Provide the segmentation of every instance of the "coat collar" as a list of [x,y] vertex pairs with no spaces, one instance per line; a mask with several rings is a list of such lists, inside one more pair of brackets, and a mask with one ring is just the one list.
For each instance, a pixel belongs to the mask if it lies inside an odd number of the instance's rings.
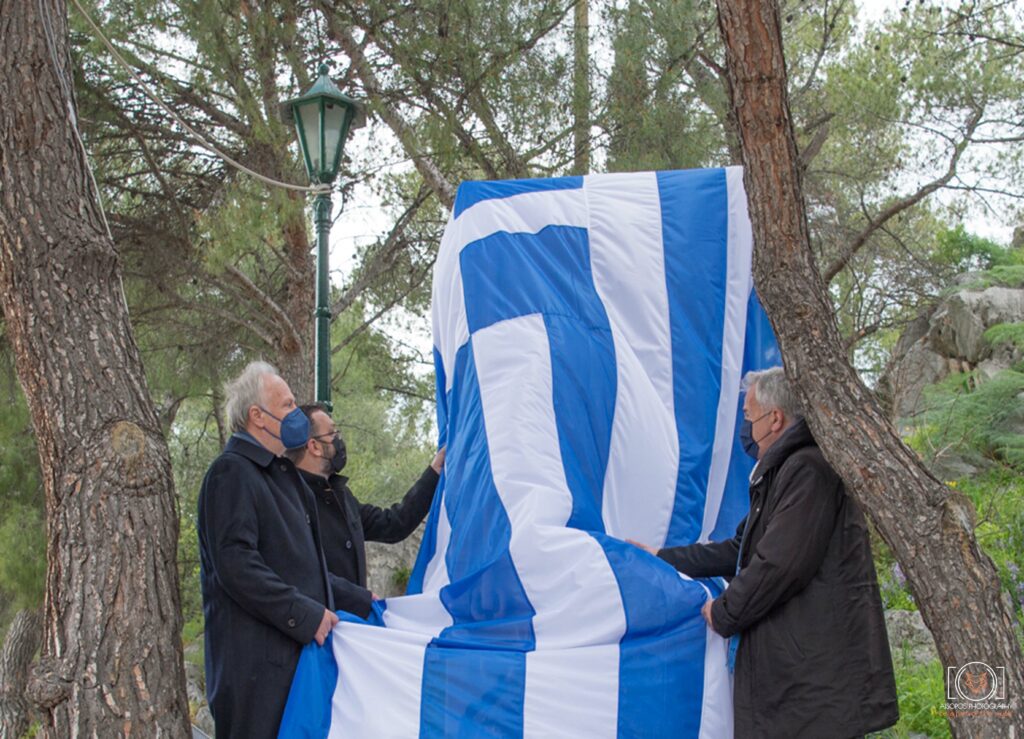
[[329,480],[323,476],[305,470],[297,467],[298,472],[302,478],[311,489],[315,491],[327,489],[329,486]]
[[261,467],[267,468],[276,457],[273,453],[261,445],[248,433],[236,432],[230,438],[225,447],[225,452],[231,452],[242,455]]

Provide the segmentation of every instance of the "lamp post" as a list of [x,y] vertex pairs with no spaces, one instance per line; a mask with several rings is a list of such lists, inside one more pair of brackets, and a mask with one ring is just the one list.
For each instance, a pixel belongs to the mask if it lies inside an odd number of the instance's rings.
[[312,185],[327,185],[314,199],[314,219],[317,235],[317,252],[315,376],[316,399],[331,409],[330,336],[331,311],[329,304],[329,236],[332,220],[331,185],[336,178],[345,141],[350,130],[365,125],[365,113],[361,103],[343,94],[328,76],[328,67],[323,63],[318,68],[319,76],[310,89],[300,96],[284,102],[280,107],[282,118],[289,123],[294,123],[303,160]]

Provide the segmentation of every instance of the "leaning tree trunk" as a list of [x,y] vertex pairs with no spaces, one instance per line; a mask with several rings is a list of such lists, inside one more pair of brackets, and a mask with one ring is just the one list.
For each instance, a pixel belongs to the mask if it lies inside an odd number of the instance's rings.
[[[960,667],[974,660],[1005,669],[1007,699],[1017,699],[1024,688],[1024,662],[1014,631],[1014,620],[1003,596],[994,566],[978,545],[974,535],[974,511],[968,499],[937,481],[891,427],[872,393],[859,380],[843,350],[834,314],[811,253],[801,187],[801,175],[786,94],[786,78],[777,0],[717,0],[733,104],[738,113],[745,178],[755,242],[754,270],[757,289],[778,337],[788,376],[796,385],[807,410],[807,420],[827,459],[842,477],[854,498],[868,513],[901,564],[923,616],[936,641],[943,665]],[[1024,721],[1017,711],[975,710],[949,716],[956,736],[1019,737]]]
[[42,626],[41,614],[38,609],[24,609],[17,613],[6,635],[0,655],[0,738],[16,739],[24,734],[29,725],[30,709],[26,696],[26,688],[29,666],[40,645]]
[[188,730],[176,557],[178,520],[167,447],[146,385],[140,356],[129,324],[117,254],[105,230],[75,128],[67,34],[67,12],[63,0],[0,0],[0,289],[0,303],[15,356],[18,377],[28,400],[36,434],[46,499],[48,561],[41,660],[31,677],[29,697],[43,709],[43,734],[48,737],[185,736]]

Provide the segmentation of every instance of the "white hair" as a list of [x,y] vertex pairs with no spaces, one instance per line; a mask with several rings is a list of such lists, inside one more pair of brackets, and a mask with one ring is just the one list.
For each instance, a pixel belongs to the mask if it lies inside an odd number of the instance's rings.
[[259,405],[263,404],[264,381],[267,376],[275,376],[279,374],[275,367],[264,361],[253,361],[246,366],[239,376],[225,384],[225,413],[229,427],[235,432],[244,431],[247,425],[249,409],[254,405]]
[[802,410],[782,367],[773,367],[765,370],[748,372],[743,379],[743,390],[756,389],[756,402],[766,410],[777,409],[783,412],[787,419],[795,420],[802,417]]

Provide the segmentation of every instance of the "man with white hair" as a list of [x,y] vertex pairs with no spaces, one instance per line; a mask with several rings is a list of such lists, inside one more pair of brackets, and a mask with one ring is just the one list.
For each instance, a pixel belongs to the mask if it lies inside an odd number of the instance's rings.
[[205,624],[205,662],[208,699],[219,739],[275,737],[302,646],[315,640],[321,645],[338,620],[333,608],[347,609],[362,603],[354,584],[329,575],[324,562],[314,499],[291,461],[282,455],[286,449],[304,446],[309,438],[309,421],[299,408],[285,380],[266,362],[252,362],[226,388],[226,414],[233,433],[221,455],[210,465],[199,494],[197,523]]
[[717,598],[706,602],[702,611],[710,628],[730,640],[730,668],[734,668],[734,720],[736,737],[823,738],[848,739],[892,725],[899,718],[893,669],[865,519],[816,445],[781,366],[747,374],[741,438],[746,451],[758,461],[751,475],[749,513],[730,540],[656,550],[640,545],[690,577],[732,577],[728,588]]

